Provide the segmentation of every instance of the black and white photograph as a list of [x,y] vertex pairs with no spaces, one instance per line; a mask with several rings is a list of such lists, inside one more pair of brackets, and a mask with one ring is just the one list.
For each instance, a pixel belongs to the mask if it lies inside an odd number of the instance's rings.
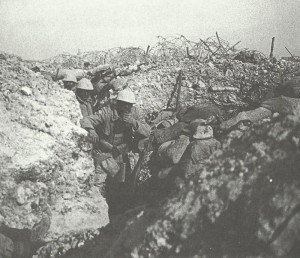
[[300,258],[300,0],[108,0],[0,0],[0,258]]

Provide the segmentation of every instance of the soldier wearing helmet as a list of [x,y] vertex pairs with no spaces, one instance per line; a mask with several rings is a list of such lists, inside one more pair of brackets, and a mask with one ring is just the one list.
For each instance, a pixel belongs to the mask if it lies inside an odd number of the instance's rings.
[[103,106],[107,105],[110,99],[110,90],[115,91],[113,92],[118,92],[127,87],[127,80],[123,78],[115,78],[108,82],[99,81],[95,83],[93,83],[94,88],[93,97],[94,107],[94,111],[100,110]]
[[93,108],[91,96],[94,89],[92,84],[89,79],[84,78],[79,81],[75,92],[76,96],[76,98],[78,101],[80,105],[81,112],[83,117],[85,117],[93,114]]
[[64,84],[64,88],[70,90],[75,91],[77,83],[77,80],[75,74],[71,71],[69,71],[69,73],[68,71],[62,80]]
[[139,141],[148,137],[150,133],[150,127],[141,121],[141,116],[137,108],[133,106],[136,102],[134,93],[127,88],[120,91],[117,96],[116,101],[102,108],[93,115],[85,117],[81,120],[81,126],[88,131],[90,141],[94,143],[93,157],[95,164],[95,177],[99,183],[100,187],[104,187],[103,183],[105,180],[105,190],[106,198],[109,208],[109,216],[122,212],[127,209],[132,197],[130,189],[131,185],[130,178],[131,168],[128,155],[129,151],[138,151],[137,145]]

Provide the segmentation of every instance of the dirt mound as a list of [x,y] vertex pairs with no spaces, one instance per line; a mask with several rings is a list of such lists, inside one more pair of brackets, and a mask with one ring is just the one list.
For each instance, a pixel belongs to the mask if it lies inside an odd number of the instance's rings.
[[106,202],[96,189],[86,189],[85,181],[93,170],[92,161],[84,143],[85,131],[79,127],[80,109],[73,93],[63,89],[56,83],[47,81],[40,73],[36,73],[29,69],[32,65],[17,57],[3,53],[0,60],[0,114],[2,122],[0,126],[0,165],[1,169],[0,176],[0,222],[12,228],[26,228],[31,229],[43,217],[43,212],[40,206],[41,201],[46,201],[51,211],[51,225],[47,236],[44,240],[48,241],[70,231],[101,227],[108,223]]
[[299,173],[299,133],[300,123],[299,114],[280,119],[276,121],[262,122],[243,134],[239,131],[232,132],[225,149],[215,154],[205,166],[177,192],[173,194],[166,200],[155,207],[142,207],[128,212],[102,230],[100,236],[83,249],[72,253],[68,257],[98,257],[101,252],[101,257],[298,257],[299,251],[299,184],[300,180]]
[[1,53],[0,58],[0,115],[3,122],[0,126],[0,168],[0,222],[12,228],[33,228],[46,217],[51,219],[51,225],[44,240],[49,241],[38,253],[38,257],[97,257],[152,257],[270,257],[296,254],[299,241],[298,229],[299,177],[299,132],[300,121],[296,115],[258,124],[244,134],[238,131],[232,133],[224,150],[217,153],[198,173],[167,199],[146,207],[139,207],[117,217],[107,227],[97,230],[108,223],[106,202],[95,187],[89,187],[87,179],[94,170],[88,147],[84,139],[86,132],[79,127],[80,110],[73,93],[63,89],[58,83],[49,81],[37,70],[30,70],[36,66],[52,73],[59,67],[70,68],[81,68],[89,61],[92,68],[104,62],[106,56],[113,64],[115,69],[120,71],[129,65],[136,66],[133,73],[127,75],[129,86],[137,95],[137,103],[150,124],[162,109],[176,106],[170,99],[179,71],[183,72],[181,102],[183,106],[190,106],[208,101],[222,109],[225,119],[239,110],[253,108],[261,101],[271,96],[274,88],[292,77],[299,68],[299,63],[282,60],[269,60],[255,52],[241,52],[218,38],[194,43],[181,37],[171,40],[162,38],[156,46],[145,52],[138,48],[116,49],[106,52],[101,51],[75,55],[63,55],[41,62],[27,62],[18,57]]

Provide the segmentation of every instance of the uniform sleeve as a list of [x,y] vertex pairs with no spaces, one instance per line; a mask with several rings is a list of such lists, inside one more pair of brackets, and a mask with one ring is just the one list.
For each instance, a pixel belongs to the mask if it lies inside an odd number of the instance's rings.
[[143,121],[143,118],[141,112],[137,109],[135,108],[133,111],[133,116],[134,118],[137,122],[137,126],[134,131],[134,134],[140,138],[140,139],[149,137],[150,135],[150,126]]
[[83,117],[86,117],[90,115],[88,109],[87,105],[83,104],[80,104],[81,113]]
[[108,113],[106,109],[101,109],[103,110],[99,110],[96,114],[85,117],[84,118],[80,120],[81,127],[87,130],[92,129],[96,130],[96,127],[99,126],[103,125],[104,122],[106,117],[108,116]]
[[150,126],[145,123],[143,123],[139,121],[137,121],[137,129],[135,130],[135,134],[140,136],[142,138],[146,138],[150,136]]

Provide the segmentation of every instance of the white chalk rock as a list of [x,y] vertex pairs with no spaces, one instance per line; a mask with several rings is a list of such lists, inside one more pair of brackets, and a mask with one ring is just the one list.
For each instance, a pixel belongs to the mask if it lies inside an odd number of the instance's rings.
[[30,88],[25,86],[26,87],[22,87],[20,90],[20,92],[24,95],[28,96],[32,95],[32,90]]

